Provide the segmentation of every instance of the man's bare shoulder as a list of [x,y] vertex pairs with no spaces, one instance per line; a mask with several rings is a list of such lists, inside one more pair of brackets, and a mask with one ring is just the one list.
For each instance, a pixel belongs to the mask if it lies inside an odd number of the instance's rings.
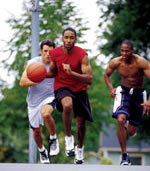
[[139,67],[144,69],[146,66],[147,68],[149,64],[148,61],[144,58],[136,54],[134,54],[134,56],[137,62],[137,64]]
[[113,58],[110,62],[109,65],[111,68],[117,68],[121,62],[121,56]]

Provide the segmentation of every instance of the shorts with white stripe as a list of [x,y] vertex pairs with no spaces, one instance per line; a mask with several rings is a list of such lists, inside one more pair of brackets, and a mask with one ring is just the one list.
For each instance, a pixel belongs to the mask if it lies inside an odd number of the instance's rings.
[[119,114],[123,114],[126,115],[127,120],[129,120],[129,123],[134,126],[138,126],[141,122],[143,115],[143,107],[141,105],[145,100],[146,102],[146,91],[143,89],[139,89],[129,88],[122,86],[118,86],[116,90],[116,96],[114,100],[114,104],[112,117],[116,119]]

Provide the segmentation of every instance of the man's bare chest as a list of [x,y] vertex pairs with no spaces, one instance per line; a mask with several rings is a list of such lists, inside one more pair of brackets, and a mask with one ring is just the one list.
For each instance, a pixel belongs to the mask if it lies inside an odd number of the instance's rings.
[[132,63],[134,64],[120,64],[118,68],[118,72],[119,72],[121,76],[126,77],[137,77],[143,75],[143,71],[138,67],[136,63]]

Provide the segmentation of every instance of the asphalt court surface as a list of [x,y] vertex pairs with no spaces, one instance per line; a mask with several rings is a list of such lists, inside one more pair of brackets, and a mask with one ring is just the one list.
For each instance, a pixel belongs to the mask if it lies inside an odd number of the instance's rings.
[[150,171],[150,166],[128,166],[110,165],[104,165],[86,164],[79,165],[71,164],[33,164],[15,163],[16,164],[10,163],[0,163],[0,171]]

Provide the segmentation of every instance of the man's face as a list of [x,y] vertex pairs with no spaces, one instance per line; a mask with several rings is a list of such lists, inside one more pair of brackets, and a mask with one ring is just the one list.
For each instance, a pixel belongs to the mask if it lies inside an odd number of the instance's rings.
[[66,51],[69,51],[73,48],[76,41],[76,38],[74,32],[73,32],[69,30],[65,31],[63,36],[62,39],[62,40],[64,44],[64,48],[68,50]]
[[128,60],[131,56],[132,58],[133,50],[129,44],[124,44],[124,42],[121,46],[121,55],[124,61],[125,59],[125,61]]
[[44,45],[43,47],[44,48],[40,50],[40,51],[42,58],[42,59],[45,64],[49,64],[51,60],[49,52],[50,50],[55,49],[51,46]]

